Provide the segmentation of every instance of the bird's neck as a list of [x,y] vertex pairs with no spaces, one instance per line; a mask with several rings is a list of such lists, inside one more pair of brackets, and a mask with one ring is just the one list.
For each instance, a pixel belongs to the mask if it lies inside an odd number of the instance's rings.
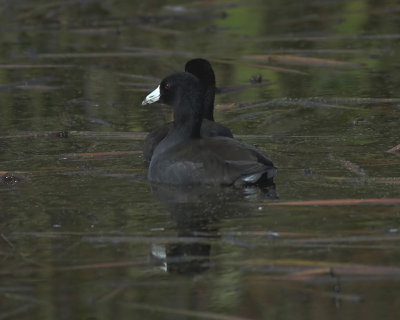
[[195,93],[197,94],[183,95],[182,98],[176,104],[173,108],[174,116],[174,128],[175,134],[184,139],[195,138],[200,138],[200,132],[204,111],[204,99],[202,95]]
[[214,110],[215,90],[215,84],[212,86],[210,86],[205,89],[204,108],[204,118],[210,120],[210,121],[214,121],[214,117],[213,114]]
[[173,147],[188,140],[200,138],[200,132],[203,114],[203,102],[201,96],[184,96],[173,106],[174,110],[174,120],[172,128],[164,139],[160,142],[155,151],[154,154],[160,154]]

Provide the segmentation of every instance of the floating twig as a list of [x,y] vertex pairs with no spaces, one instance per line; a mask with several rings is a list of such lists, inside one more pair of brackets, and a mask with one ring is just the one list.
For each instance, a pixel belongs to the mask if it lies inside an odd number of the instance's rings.
[[366,175],[365,170],[358,165],[348,160],[343,159],[339,158],[336,157],[331,154],[329,154],[329,158],[334,161],[337,162],[341,163],[347,170],[357,175],[362,177],[366,177]]
[[140,154],[143,152],[141,151],[111,151],[109,152],[96,152],[76,153],[65,154],[61,156],[63,159],[70,158],[99,158],[117,156],[123,155]]
[[249,63],[241,61],[231,61],[213,58],[209,58],[210,61],[226,64],[236,65],[240,65],[253,68],[260,69],[266,69],[279,72],[288,73],[292,73],[302,75],[309,75],[308,73],[301,71],[293,69],[282,68],[280,67],[271,66],[256,64]]
[[243,59],[253,61],[269,63],[278,63],[282,64],[295,65],[317,67],[331,67],[338,68],[360,67],[361,65],[357,63],[340,61],[329,59],[325,59],[319,58],[298,56],[288,55],[250,55],[248,56],[244,56]]
[[275,202],[268,202],[261,204],[267,206],[332,206],[355,205],[400,205],[400,198],[369,198],[365,199],[341,199],[319,200],[297,201]]
[[399,144],[395,146],[386,151],[386,152],[391,153],[398,154],[396,153],[400,152],[400,144]]
[[151,312],[158,312],[167,314],[171,314],[184,316],[189,317],[194,317],[198,319],[226,320],[251,320],[248,318],[246,318],[221,314],[208,312],[199,311],[184,309],[162,307],[158,305],[151,305],[139,303],[120,303],[120,305],[131,308],[136,309],[143,310]]
[[52,81],[55,78],[51,76],[47,76],[49,77],[45,77],[27,80],[26,81],[22,81],[6,85],[4,85],[0,86],[0,92],[5,91],[6,91],[18,88],[22,88],[25,86],[31,86]]
[[47,137],[56,138],[78,137],[85,138],[92,138],[115,139],[125,139],[144,140],[148,133],[146,132],[111,132],[89,131],[27,131],[5,136],[0,136],[0,139],[28,138],[49,138]]
[[13,249],[14,249],[14,246],[8,238],[2,233],[0,235],[3,240]]
[[39,69],[58,68],[69,68],[76,67],[75,65],[67,64],[10,64],[4,65],[6,64],[1,64],[0,67],[0,69]]

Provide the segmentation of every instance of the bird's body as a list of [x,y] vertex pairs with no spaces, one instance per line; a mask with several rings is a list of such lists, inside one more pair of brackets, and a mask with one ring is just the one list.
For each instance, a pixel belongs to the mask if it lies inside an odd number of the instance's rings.
[[156,89],[146,97],[142,104],[147,104],[159,101],[172,106],[174,115],[174,121],[165,137],[155,148],[151,160],[148,173],[148,179],[152,182],[175,185],[192,185],[196,184],[215,185],[233,185],[238,186],[256,184],[260,181],[267,181],[272,179],[277,171],[271,160],[254,147],[230,137],[213,137],[205,138],[201,136],[201,132],[204,110],[204,92],[198,79],[187,71],[167,76]]
[[237,140],[225,137],[212,137],[214,138],[196,139],[191,139],[165,149],[156,150],[153,161],[151,162],[148,176],[151,181],[159,183],[168,183],[176,185],[186,184],[233,185],[239,186],[256,183],[264,173],[270,180],[275,174],[277,169],[273,167],[272,162],[260,152]]

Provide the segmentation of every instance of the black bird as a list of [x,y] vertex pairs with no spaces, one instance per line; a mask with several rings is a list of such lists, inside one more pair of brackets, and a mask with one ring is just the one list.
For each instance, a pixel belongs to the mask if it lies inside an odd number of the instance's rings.
[[158,102],[164,103],[173,107],[174,121],[165,138],[156,146],[149,166],[148,177],[151,182],[175,185],[203,184],[210,185],[233,185],[237,186],[250,185],[272,180],[277,171],[270,159],[254,147],[229,137],[213,137],[205,138],[200,134],[205,110],[204,103],[204,91],[198,78],[187,72],[180,72],[171,75],[162,80],[159,86],[144,99],[142,105]]
[[[206,59],[197,58],[188,61],[185,66],[185,71],[195,75],[200,81],[204,96],[204,118],[202,124],[200,133],[202,137],[224,136],[229,137],[233,137],[230,129],[214,121],[214,103],[216,86],[215,75],[210,63]],[[155,148],[167,135],[173,126],[172,121],[156,129],[148,134],[144,142],[143,156],[146,164],[149,164]]]

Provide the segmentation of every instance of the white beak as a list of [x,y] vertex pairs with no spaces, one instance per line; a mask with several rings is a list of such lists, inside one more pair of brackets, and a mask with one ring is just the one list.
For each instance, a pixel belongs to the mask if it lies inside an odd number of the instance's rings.
[[157,102],[160,98],[160,86],[157,87],[157,88],[147,95],[145,99],[142,102],[142,106],[149,104],[151,104]]

